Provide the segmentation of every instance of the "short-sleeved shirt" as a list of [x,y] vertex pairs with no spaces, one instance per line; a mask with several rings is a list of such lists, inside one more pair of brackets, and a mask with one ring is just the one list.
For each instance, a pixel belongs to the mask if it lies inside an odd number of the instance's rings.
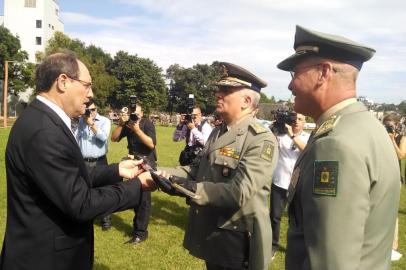
[[[148,159],[148,163],[155,166],[155,164],[157,157],[155,148],[151,149],[143,143],[139,137],[126,126],[124,126],[120,134],[119,139],[120,141],[123,137],[127,137],[128,146],[129,154],[134,155],[145,157]],[[153,140],[153,144],[156,145],[156,136],[155,127],[150,120],[143,118],[140,121],[140,129],[148,136]]]

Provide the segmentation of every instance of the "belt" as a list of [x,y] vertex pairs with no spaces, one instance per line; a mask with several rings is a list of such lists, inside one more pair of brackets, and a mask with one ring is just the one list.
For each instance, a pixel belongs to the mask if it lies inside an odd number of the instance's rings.
[[102,160],[106,158],[106,156],[104,155],[96,158],[84,158],[84,161],[89,162],[94,162]]

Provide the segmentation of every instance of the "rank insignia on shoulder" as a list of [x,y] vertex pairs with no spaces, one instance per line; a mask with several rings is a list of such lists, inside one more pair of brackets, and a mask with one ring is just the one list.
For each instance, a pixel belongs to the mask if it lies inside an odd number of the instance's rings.
[[268,129],[262,125],[258,123],[254,123],[250,124],[250,127],[254,130],[256,134],[264,133],[265,132],[269,132],[269,129]]
[[265,141],[262,146],[261,153],[260,157],[268,161],[272,161],[273,154],[274,150],[274,146],[273,143],[269,142],[270,141]]
[[314,163],[314,169],[313,190],[313,194],[322,195],[333,196],[337,196],[338,182],[338,175],[339,165],[338,161],[324,161],[316,160]]
[[316,136],[326,133],[332,130],[337,124],[341,116],[333,115],[327,120],[316,130],[315,135]]
[[222,148],[221,148],[219,152],[220,155],[230,157],[235,159],[239,159],[240,157],[240,152],[233,148],[227,146]]

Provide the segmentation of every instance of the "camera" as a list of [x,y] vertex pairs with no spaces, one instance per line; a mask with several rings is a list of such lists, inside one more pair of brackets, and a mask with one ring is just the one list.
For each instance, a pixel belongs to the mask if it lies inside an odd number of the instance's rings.
[[285,124],[287,124],[291,126],[296,122],[297,118],[297,114],[296,112],[281,108],[282,109],[277,109],[276,111],[272,111],[275,120],[271,128],[272,132],[279,134],[286,134],[286,131]]
[[187,111],[185,117],[185,122],[188,123],[192,122],[192,113],[195,105],[195,101],[194,96],[193,94],[189,94],[187,101]]
[[85,114],[84,112],[85,117],[90,117],[91,111],[89,108],[86,108],[85,110]]
[[395,131],[394,127],[393,127],[389,125],[385,125],[385,127],[388,133],[391,134],[395,133]]
[[128,107],[123,107],[121,111],[126,114],[129,114],[129,121],[133,122],[137,122],[139,119],[139,118],[136,113],[136,111],[137,105],[136,107],[137,101],[137,96],[135,95],[131,95],[130,98],[130,103]]

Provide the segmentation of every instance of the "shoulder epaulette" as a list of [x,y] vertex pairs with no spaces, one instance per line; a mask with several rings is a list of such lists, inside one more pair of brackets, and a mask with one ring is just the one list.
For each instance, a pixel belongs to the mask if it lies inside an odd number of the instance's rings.
[[263,133],[265,132],[269,132],[269,129],[268,129],[262,125],[258,123],[251,123],[250,126],[255,132],[257,134]]
[[333,115],[327,120],[316,130],[315,135],[316,136],[318,136],[325,133],[329,132],[334,129],[334,128],[337,124],[341,116]]

